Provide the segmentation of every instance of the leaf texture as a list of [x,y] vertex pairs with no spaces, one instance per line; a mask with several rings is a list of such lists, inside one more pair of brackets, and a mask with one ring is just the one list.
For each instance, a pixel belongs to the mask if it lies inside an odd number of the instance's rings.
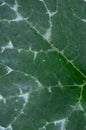
[[86,130],[86,1],[84,0],[35,0],[0,0],[0,130]]

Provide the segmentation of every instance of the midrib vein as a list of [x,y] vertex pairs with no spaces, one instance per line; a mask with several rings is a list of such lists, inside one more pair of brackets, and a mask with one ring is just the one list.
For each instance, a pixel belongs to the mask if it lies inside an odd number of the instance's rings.
[[86,81],[86,77],[82,71],[74,64],[72,63],[74,62],[70,62],[72,61],[68,59],[61,51],[50,42],[46,40],[38,30],[26,20],[25,20],[28,25],[39,35],[41,35],[39,36],[43,38],[42,39],[46,41],[51,47],[52,48],[65,59],[76,71],[80,73],[80,76],[81,74]]

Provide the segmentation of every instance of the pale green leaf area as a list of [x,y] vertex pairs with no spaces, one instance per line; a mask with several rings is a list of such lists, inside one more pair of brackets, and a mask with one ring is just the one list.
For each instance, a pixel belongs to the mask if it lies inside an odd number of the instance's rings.
[[86,130],[86,0],[0,0],[0,130]]

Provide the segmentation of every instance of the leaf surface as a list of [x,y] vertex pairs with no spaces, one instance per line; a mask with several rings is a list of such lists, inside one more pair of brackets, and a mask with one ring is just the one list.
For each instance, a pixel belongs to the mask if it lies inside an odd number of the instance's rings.
[[14,0],[0,0],[0,130],[86,130],[86,19],[86,2],[83,0],[65,0]]

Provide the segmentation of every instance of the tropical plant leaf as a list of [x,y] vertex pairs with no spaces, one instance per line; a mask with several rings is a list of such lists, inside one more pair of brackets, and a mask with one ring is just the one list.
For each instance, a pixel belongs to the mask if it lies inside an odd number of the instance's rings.
[[36,0],[0,0],[0,130],[86,130],[86,67],[86,8],[86,4],[85,0]]

